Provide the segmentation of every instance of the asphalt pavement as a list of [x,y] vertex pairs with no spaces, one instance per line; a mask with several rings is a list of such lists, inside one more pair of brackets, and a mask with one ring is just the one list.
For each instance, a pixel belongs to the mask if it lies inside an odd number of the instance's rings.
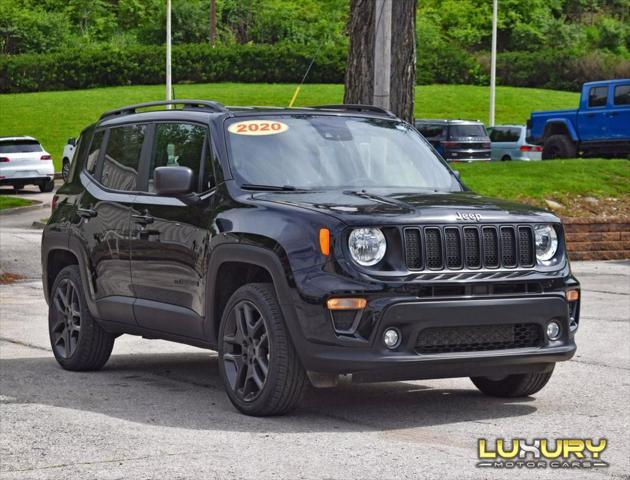
[[[47,335],[47,308],[42,294],[39,261],[40,231],[29,226],[42,212],[22,214],[19,219],[0,216],[0,271],[21,274],[23,280],[0,287],[0,478],[108,479],[245,478],[257,479],[522,478],[630,478],[630,262],[576,262],[572,267],[583,285],[582,321],[577,339],[579,351],[573,360],[558,365],[548,386],[532,398],[504,400],[482,396],[468,379],[456,379],[359,385],[346,383],[334,389],[308,390],[303,406],[288,416],[276,418],[250,418],[236,412],[224,394],[214,353],[171,343],[128,336],[118,337],[111,360],[101,372],[81,373],[62,371],[52,356]],[[477,468],[477,440],[523,438],[607,438],[608,446],[601,457],[611,466],[590,471],[549,469],[497,471]]]

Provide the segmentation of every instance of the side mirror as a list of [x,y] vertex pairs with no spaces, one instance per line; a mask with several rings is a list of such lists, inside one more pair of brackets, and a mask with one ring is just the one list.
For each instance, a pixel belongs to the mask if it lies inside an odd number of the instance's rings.
[[74,147],[76,146],[76,139],[74,138],[69,138],[67,142],[70,145]]
[[193,192],[193,180],[194,176],[192,171],[189,167],[175,166],[157,167],[154,172],[154,187],[156,194],[164,196],[183,196]]

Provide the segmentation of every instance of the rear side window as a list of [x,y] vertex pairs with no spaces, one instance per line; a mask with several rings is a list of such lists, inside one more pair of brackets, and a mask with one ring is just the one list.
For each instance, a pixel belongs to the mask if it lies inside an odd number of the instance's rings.
[[517,128],[496,127],[490,130],[490,138],[492,142],[516,142],[520,139],[521,130]]
[[144,140],[146,127],[143,125],[128,125],[130,126],[115,127],[110,130],[109,138],[107,143],[101,178],[101,184],[112,189],[126,191],[133,191],[137,189],[138,171],[142,147]]
[[194,175],[194,185],[198,187],[204,141],[206,137],[206,129],[197,125],[181,123],[161,123],[156,125],[155,138],[155,143],[149,171],[149,191],[154,192],[153,180],[155,168],[166,166],[181,166],[190,168]]
[[420,133],[427,138],[433,138],[440,137],[444,135],[444,125],[426,124],[417,124],[416,127]]
[[99,131],[94,134],[88,153],[86,164],[86,169],[90,174],[94,173],[99,155],[103,141],[104,131]]
[[43,151],[41,145],[35,140],[11,140],[7,141],[0,141],[0,153],[6,154],[15,153],[28,153],[39,152]]
[[617,85],[614,90],[614,105],[630,105],[630,85]]
[[589,90],[588,105],[590,107],[600,107],[605,106],[607,102],[608,89],[607,85],[602,87],[594,87]]

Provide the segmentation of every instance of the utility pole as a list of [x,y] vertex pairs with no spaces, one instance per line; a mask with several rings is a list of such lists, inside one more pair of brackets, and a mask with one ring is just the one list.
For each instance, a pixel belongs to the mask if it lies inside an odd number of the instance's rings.
[[491,59],[490,97],[489,118],[489,126],[492,127],[495,123],[495,101],[496,79],[496,66],[497,44],[497,24],[498,4],[498,0],[493,0],[492,32]]
[[[171,49],[172,45],[171,32],[171,0],[167,0],[166,23],[166,100],[168,101],[172,100],[172,80],[171,57]],[[167,108],[169,109],[172,107],[168,104]]]
[[210,28],[209,39],[212,46],[214,47],[216,42],[216,0],[211,0],[210,5]]
[[374,80],[373,105],[381,107],[389,110],[391,104],[390,100],[391,58],[392,12],[392,0],[376,0],[375,31],[374,58]]

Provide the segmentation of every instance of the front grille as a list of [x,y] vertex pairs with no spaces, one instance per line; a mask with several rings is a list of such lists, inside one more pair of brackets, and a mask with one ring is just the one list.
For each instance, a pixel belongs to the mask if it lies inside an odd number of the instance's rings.
[[431,269],[440,269],[443,267],[442,260],[442,245],[440,229],[436,228],[427,228],[425,231],[426,259],[427,267]]
[[448,226],[424,227],[408,227],[404,229],[404,248],[406,265],[411,270],[454,270],[461,269],[533,267],[535,262],[535,249],[533,232],[531,226],[502,226],[498,227],[486,225],[458,227]]
[[428,354],[468,352],[510,349],[538,347],[542,346],[543,337],[540,325],[531,323],[521,324],[469,326],[445,327],[432,327],[421,331],[416,342],[416,352],[420,354]]

